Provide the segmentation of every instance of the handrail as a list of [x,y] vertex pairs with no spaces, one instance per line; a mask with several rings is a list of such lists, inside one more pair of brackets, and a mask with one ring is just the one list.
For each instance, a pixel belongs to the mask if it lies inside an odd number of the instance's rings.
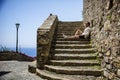
[[58,19],[56,15],[50,15],[38,29],[37,32],[37,68],[42,69],[44,69],[44,65],[48,62],[48,58],[50,54],[51,42],[52,44],[53,37],[55,30],[56,27],[58,22]]

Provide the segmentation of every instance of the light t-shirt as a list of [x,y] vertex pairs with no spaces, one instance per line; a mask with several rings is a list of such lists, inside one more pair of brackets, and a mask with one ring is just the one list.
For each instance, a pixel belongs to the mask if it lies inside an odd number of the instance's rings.
[[85,28],[84,32],[81,34],[85,36],[85,38],[89,37],[90,31],[91,33],[91,29],[92,28],[89,27]]

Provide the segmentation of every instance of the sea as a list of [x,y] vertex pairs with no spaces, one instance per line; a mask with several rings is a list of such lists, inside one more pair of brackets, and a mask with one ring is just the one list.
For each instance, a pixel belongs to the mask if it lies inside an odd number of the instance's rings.
[[[18,51],[32,57],[36,57],[36,48],[20,48]],[[16,48],[8,48],[11,50],[16,51]]]

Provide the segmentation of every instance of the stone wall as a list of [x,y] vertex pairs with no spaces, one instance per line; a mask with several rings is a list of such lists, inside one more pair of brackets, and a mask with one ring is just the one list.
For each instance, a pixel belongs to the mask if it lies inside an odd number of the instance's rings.
[[120,0],[84,0],[84,9],[83,14],[84,20],[82,21],[86,22],[89,21],[93,30],[91,34],[91,42],[93,43],[93,47],[95,47],[98,52],[99,57],[101,57],[101,65],[103,68],[103,75],[109,79],[115,80],[119,80],[120,76]]
[[23,53],[17,53],[13,51],[9,51],[5,52],[6,51],[2,52],[0,50],[0,61],[8,61],[12,60],[23,61],[34,61],[35,59],[34,58],[27,55]]
[[57,26],[58,20],[57,16],[55,15],[50,14],[50,15],[38,29],[37,32],[37,67],[41,69],[43,69],[45,64],[48,62],[49,62],[48,59],[50,54],[50,50],[52,41],[56,26]]

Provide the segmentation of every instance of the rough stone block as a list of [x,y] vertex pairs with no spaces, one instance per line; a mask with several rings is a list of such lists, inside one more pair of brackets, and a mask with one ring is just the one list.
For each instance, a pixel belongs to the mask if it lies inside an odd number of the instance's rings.
[[109,70],[104,70],[103,75],[108,78],[111,79],[113,79],[115,75],[113,75],[115,74],[108,71]]
[[117,74],[120,78],[120,69],[117,70]]
[[[113,38],[112,41],[112,46],[115,47],[119,46],[120,44],[119,40],[117,38]],[[116,34],[117,34],[117,33],[116,32]],[[115,36],[114,35],[114,37],[115,37]]]
[[112,65],[111,64],[107,64],[106,67],[108,69],[112,69]]
[[120,59],[119,58],[115,58],[112,62],[113,66],[119,69],[120,69]]
[[112,55],[113,57],[117,57],[117,51],[116,47],[112,47],[111,50]]
[[109,50],[108,50],[105,55],[108,56],[110,56],[111,55],[111,51]]
[[101,53],[99,53],[99,57],[102,58],[103,58],[103,54]]
[[[118,26],[120,26],[120,19],[118,22]],[[119,12],[120,14],[120,9]]]
[[109,74],[107,70],[105,70],[104,69],[103,74],[105,77],[109,77]]
[[104,30],[107,31],[111,31],[112,29],[111,25],[110,20],[107,20],[104,24]]
[[110,0],[108,0],[106,7],[106,9],[109,9],[110,7]]
[[28,65],[28,71],[32,73],[36,73],[36,66],[30,65]]
[[47,45],[49,43],[49,39],[47,38],[40,38],[38,41],[39,44],[43,45]]
[[104,60],[102,60],[101,63],[101,67],[104,68],[106,67],[106,64]]
[[105,56],[104,59],[105,62],[108,63],[109,63],[109,57]]
[[120,78],[118,77],[114,77],[114,79],[112,80],[120,80]]

